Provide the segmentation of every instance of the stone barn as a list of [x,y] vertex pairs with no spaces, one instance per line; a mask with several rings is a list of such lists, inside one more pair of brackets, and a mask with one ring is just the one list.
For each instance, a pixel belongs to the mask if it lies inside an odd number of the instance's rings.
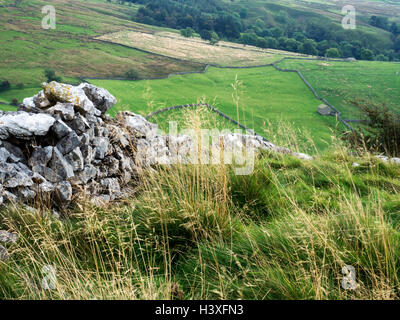
[[317,111],[320,115],[324,116],[328,116],[332,114],[332,111],[330,107],[324,104],[320,104],[322,105],[319,105]]

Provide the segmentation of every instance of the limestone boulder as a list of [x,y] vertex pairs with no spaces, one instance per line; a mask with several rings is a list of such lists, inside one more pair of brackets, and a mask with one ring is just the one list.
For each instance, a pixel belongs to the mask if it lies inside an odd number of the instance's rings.
[[44,94],[49,101],[65,103],[70,103],[81,112],[85,114],[92,114],[96,111],[93,103],[86,95],[82,88],[74,86],[60,83],[53,81],[52,82],[43,84],[43,88]]
[[85,92],[85,93],[88,98],[92,101],[97,109],[101,111],[101,113],[104,113],[117,103],[117,101],[115,97],[109,93],[106,89],[97,87],[91,84],[87,83],[82,83],[82,84],[77,87],[81,89]]
[[43,136],[47,134],[52,126],[56,120],[49,115],[43,114],[37,114],[22,112],[11,112],[0,115],[0,139],[6,140],[11,137],[14,137],[18,139],[28,139],[32,138],[36,136]]

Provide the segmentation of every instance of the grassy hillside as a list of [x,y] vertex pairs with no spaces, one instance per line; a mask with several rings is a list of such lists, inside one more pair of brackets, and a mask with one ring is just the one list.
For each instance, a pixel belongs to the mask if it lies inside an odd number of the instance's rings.
[[[323,150],[328,144],[332,130],[335,130],[336,122],[335,118],[319,116],[316,111],[319,103],[300,79],[297,74],[285,73],[280,72],[271,67],[243,69],[222,69],[210,67],[205,74],[197,74],[177,76],[162,80],[140,81],[95,80],[90,82],[96,85],[107,88],[110,92],[119,98],[119,103],[109,111],[113,115],[120,110],[130,110],[145,115],[159,109],[176,105],[196,103],[200,101],[205,101],[213,105],[221,111],[261,134],[270,126],[277,126],[281,120],[289,122],[301,131],[309,133],[315,142],[319,150]],[[237,83],[238,90],[234,90],[231,85]],[[239,98],[237,107],[235,98],[237,93]],[[308,152],[314,152],[313,146],[310,146]],[[161,122],[160,125],[166,125]]]
[[329,61],[328,62],[299,60],[285,60],[277,66],[284,68],[300,70],[306,78],[317,91],[320,96],[324,97],[342,112],[344,119],[358,119],[360,116],[360,112],[350,101],[355,101],[366,100],[379,105],[384,104],[394,111],[400,113],[399,101],[400,97],[400,64],[396,63],[359,61],[350,63]]
[[[394,299],[399,298],[399,254],[400,166],[381,163],[366,153],[360,158],[349,157],[347,151],[333,140],[331,154],[310,162],[269,154],[262,155],[256,162],[253,174],[248,176],[235,176],[230,166],[196,166],[170,167],[143,176],[135,197],[109,207],[97,208],[82,198],[76,207],[68,210],[68,219],[58,220],[43,210],[36,211],[22,207],[12,207],[0,211],[0,229],[13,230],[20,235],[19,243],[7,245],[12,259],[7,263],[0,263],[0,299]],[[344,290],[341,285],[342,269],[347,264],[356,269],[357,290]],[[56,273],[55,290],[40,290],[42,271],[45,265],[51,265]],[[359,168],[352,165],[353,161],[360,163]],[[290,128],[284,127],[282,131],[289,132]]]
[[[365,60],[373,60],[375,54],[380,60],[385,59],[399,61],[399,55],[392,50],[395,46],[395,37],[399,35],[398,20],[390,10],[395,11],[400,7],[393,5],[371,5],[371,2],[357,1],[353,3],[357,10],[357,28],[353,30],[343,29],[341,23],[343,18],[342,9],[347,3],[340,1],[329,2],[325,1],[314,2],[300,1],[273,1],[269,0],[233,1],[220,0],[198,1],[189,0],[184,2],[169,0],[143,0],[139,2],[146,6],[139,9],[135,17],[136,21],[159,26],[166,26],[177,29],[193,28],[202,38],[207,40],[219,38],[263,48],[276,48],[296,52],[323,56],[331,53],[330,48],[336,48],[334,56],[347,57],[353,57]],[[380,17],[370,20],[372,15],[377,15]]]
[[[244,68],[209,68],[205,74],[176,75],[165,79],[140,81],[88,79],[122,77],[128,69],[136,69],[142,78],[165,77],[171,72],[203,70],[205,62],[226,66],[253,66],[275,62],[284,56],[297,56],[288,52],[244,46],[223,41],[214,46],[198,38],[185,39],[172,30],[143,25],[130,21],[138,6],[124,6],[102,0],[54,0],[58,22],[56,31],[40,29],[42,0],[23,1],[19,8],[1,6],[10,0],[0,0],[0,80],[10,79],[11,89],[0,93],[0,110],[15,110],[9,103],[37,93],[44,78],[44,69],[50,67],[67,82],[77,83],[82,76],[97,86],[106,88],[119,99],[117,105],[108,111],[111,116],[124,109],[145,115],[162,108],[183,104],[208,103],[266,137],[277,145],[313,155],[315,159],[308,161],[265,151],[256,156],[253,173],[243,176],[236,175],[234,165],[182,165],[160,166],[138,173],[134,195],[98,208],[86,197],[76,194],[70,206],[57,209],[62,218],[38,203],[0,207],[0,229],[15,232],[19,237],[18,242],[5,244],[11,259],[0,263],[0,299],[165,299],[169,300],[210,299],[400,299],[400,165],[384,163],[365,150],[355,150],[344,143],[338,129],[345,129],[334,117],[322,117],[316,113],[319,102],[296,73],[279,72],[271,66]],[[400,83],[400,64],[360,61],[349,63],[334,61],[285,60],[278,65],[283,68],[299,69],[319,93],[338,108],[345,118],[358,118],[359,112],[349,101],[365,99],[378,104],[384,103],[399,113]],[[225,0],[231,6],[247,6],[249,23],[265,6],[278,12],[282,8],[289,8],[294,15],[306,12],[339,22],[339,9],[346,1],[306,0],[301,1]],[[231,123],[204,108],[190,108],[160,114],[151,119],[168,133],[168,121],[179,121],[178,129],[191,128],[198,132],[203,128],[236,129]],[[356,1],[362,17],[377,12],[398,19],[400,14],[392,12],[394,1]],[[347,265],[355,268],[357,289],[344,290],[342,268]],[[55,269],[55,290],[43,290],[42,281],[48,267]],[[388,34],[360,23],[360,28],[386,43]]]
[[[268,8],[274,12],[287,8],[288,12],[295,17],[301,18],[301,13],[303,13],[304,17],[313,18],[317,17],[324,18],[340,23],[343,17],[341,11],[344,6],[349,5],[349,2],[344,0],[304,0],[300,1],[296,0],[282,0],[278,2],[270,0],[238,0],[232,5],[245,7],[249,9],[249,19],[259,16],[261,8]],[[395,21],[400,21],[400,15],[398,12],[399,3],[397,1],[385,0],[353,0],[350,4],[356,8],[359,26],[366,27],[365,31],[387,36],[387,33],[380,30],[367,24],[368,17],[372,15],[380,15],[389,17]],[[229,0],[224,0],[225,3],[229,3]]]
[[125,72],[132,68],[138,71],[141,76],[146,77],[163,76],[175,71],[192,70],[199,69],[199,65],[190,62],[186,63],[111,44],[100,43],[92,37],[123,29],[141,31],[160,30],[132,22],[129,17],[135,12],[136,7],[127,7],[100,0],[78,1],[55,0],[51,3],[56,9],[56,30],[45,30],[41,28],[41,21],[44,16],[41,12],[41,8],[49,2],[38,0],[23,1],[18,8],[10,7],[0,7],[0,44],[2,48],[0,55],[0,79],[7,79],[14,84],[22,82],[29,85],[38,84],[45,79],[43,73],[44,68],[53,68],[59,74],[68,78],[86,77],[119,77],[124,76]]

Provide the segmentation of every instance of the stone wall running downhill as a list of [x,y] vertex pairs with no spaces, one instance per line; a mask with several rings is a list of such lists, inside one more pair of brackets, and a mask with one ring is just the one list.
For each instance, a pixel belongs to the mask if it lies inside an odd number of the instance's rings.
[[[106,90],[87,83],[75,86],[54,82],[42,84],[43,90],[33,97],[25,98],[16,112],[0,112],[0,205],[6,202],[26,202],[45,201],[52,206],[63,207],[79,195],[85,195],[95,203],[104,203],[128,196],[140,170],[158,164],[184,163],[191,155],[195,141],[189,136],[175,135],[159,135],[155,124],[150,123],[143,117],[127,111],[121,112],[113,119],[105,113],[117,102],[115,98]],[[288,149],[277,147],[260,136],[231,134],[220,137],[223,148],[235,146],[249,146],[259,149],[265,149],[295,156],[305,159],[311,159],[308,155],[293,153]]]

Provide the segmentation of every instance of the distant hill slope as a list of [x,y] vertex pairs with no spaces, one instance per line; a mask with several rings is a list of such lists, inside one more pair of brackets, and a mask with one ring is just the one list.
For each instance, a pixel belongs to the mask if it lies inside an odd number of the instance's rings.
[[[135,21],[153,25],[168,27],[180,30],[191,28],[195,30],[203,39],[215,42],[218,38],[239,43],[254,45],[261,48],[272,48],[296,52],[323,56],[329,53],[329,49],[336,48],[335,56],[352,57],[365,60],[381,59],[400,60],[398,49],[400,45],[400,21],[397,13],[400,7],[398,4],[384,2],[356,1],[349,3],[342,1],[300,1],[286,0],[282,1],[260,0],[241,1],[215,0],[204,1],[160,0],[126,0],[127,3],[139,3],[143,5],[134,16]],[[354,5],[357,13],[357,26],[355,30],[344,29],[341,24],[344,14],[342,10],[344,6],[349,4]],[[375,21],[371,20],[372,16],[376,16]]]
[[126,30],[121,32],[109,33],[97,38],[101,40],[113,42],[159,54],[179,59],[183,61],[190,61],[207,64],[215,64],[221,66],[257,66],[272,63],[285,56],[303,56],[296,53],[280,50],[258,48],[254,46],[244,45],[225,41],[221,41],[213,46],[209,42],[197,37],[190,38],[186,38],[175,33],[165,31],[161,31],[149,33],[137,31]]
[[198,70],[200,66],[194,63],[186,63],[115,45],[97,42],[93,37],[107,33],[122,30],[147,31],[156,29],[151,27],[132,22],[129,17],[137,10],[137,6],[127,7],[96,0],[83,1],[73,0],[57,0],[50,2],[56,8],[56,30],[45,30],[41,28],[41,22],[43,18],[42,7],[49,4],[47,1],[37,0],[24,1],[17,7],[0,7],[0,79],[7,79],[13,84],[22,83],[30,85],[36,85],[45,80],[43,73],[44,68],[52,68],[69,81],[82,76],[98,76],[107,77],[124,76],[125,72],[131,68],[137,70],[141,76],[148,77],[159,75],[166,75],[172,72]]

